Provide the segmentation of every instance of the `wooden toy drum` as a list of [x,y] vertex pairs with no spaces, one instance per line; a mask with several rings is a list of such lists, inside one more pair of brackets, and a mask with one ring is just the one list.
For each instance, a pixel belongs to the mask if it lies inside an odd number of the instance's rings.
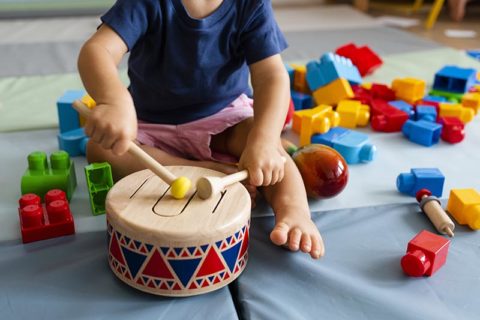
[[[115,275],[130,286],[149,293],[168,296],[188,296],[213,291],[226,285],[238,277],[245,267],[248,257],[249,222],[251,207],[250,195],[239,182],[228,187],[218,195],[206,200],[199,199],[194,187],[187,194],[183,200],[176,200],[169,194],[169,186],[149,170],[143,170],[130,175],[117,182],[109,192],[106,201],[106,211],[108,230],[109,265]],[[176,175],[188,177],[195,187],[197,179],[203,176],[223,176],[222,173],[198,167],[173,166],[168,168]]]

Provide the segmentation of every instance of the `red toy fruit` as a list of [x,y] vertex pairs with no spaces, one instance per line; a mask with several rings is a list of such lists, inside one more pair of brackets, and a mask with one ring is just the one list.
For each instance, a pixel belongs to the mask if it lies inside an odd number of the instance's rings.
[[348,167],[342,156],[335,150],[327,146],[318,144],[311,144],[298,149],[292,156],[302,176],[308,196],[312,198],[329,198],[338,195],[346,186],[348,179]]

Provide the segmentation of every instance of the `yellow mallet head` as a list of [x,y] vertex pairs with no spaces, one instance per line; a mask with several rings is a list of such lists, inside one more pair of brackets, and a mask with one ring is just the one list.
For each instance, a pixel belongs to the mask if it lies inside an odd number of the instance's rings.
[[191,186],[191,182],[188,178],[184,177],[180,177],[173,181],[171,185],[171,193],[174,198],[179,199],[183,199],[188,191],[189,191]]

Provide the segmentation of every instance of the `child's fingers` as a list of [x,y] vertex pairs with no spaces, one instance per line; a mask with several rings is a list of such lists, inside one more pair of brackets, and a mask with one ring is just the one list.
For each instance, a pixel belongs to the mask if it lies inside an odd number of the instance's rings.
[[129,148],[129,143],[130,145],[131,141],[127,139],[120,139],[116,141],[115,141],[112,147],[112,152],[116,155],[121,155],[127,152]]
[[260,186],[263,184],[264,178],[262,170],[261,171],[258,167],[257,169],[248,169],[250,178],[249,181],[249,183],[255,186]]
[[108,150],[112,149],[113,146],[116,140],[113,135],[105,135],[101,144],[103,148]]
[[263,172],[263,181],[262,185],[265,186],[267,186],[271,185],[272,181],[272,170],[266,169],[264,169]]

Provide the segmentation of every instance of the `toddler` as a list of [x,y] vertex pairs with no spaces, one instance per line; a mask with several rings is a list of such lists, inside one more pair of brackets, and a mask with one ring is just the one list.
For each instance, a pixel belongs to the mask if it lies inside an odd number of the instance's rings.
[[[289,78],[279,54],[288,46],[275,21],[269,0],[120,0],[101,18],[102,24],[97,31],[82,47],[78,62],[80,74],[85,87],[97,104],[85,126],[86,134],[91,137],[87,147],[88,162],[109,161],[116,179],[145,168],[126,152],[129,141],[134,140],[151,156],[164,165],[187,165],[204,167],[232,174],[233,168],[224,163],[238,162],[238,167],[249,171],[249,184],[263,188],[263,194],[275,212],[275,226],[270,235],[272,243],[310,254],[312,258],[318,258],[324,254],[323,240],[311,218],[306,193],[301,177],[294,163],[282,148],[280,136],[289,104]],[[130,85],[127,89],[118,77],[117,65],[129,51],[128,70]],[[250,92],[249,75],[254,92]],[[253,101],[247,97],[253,93]]]

